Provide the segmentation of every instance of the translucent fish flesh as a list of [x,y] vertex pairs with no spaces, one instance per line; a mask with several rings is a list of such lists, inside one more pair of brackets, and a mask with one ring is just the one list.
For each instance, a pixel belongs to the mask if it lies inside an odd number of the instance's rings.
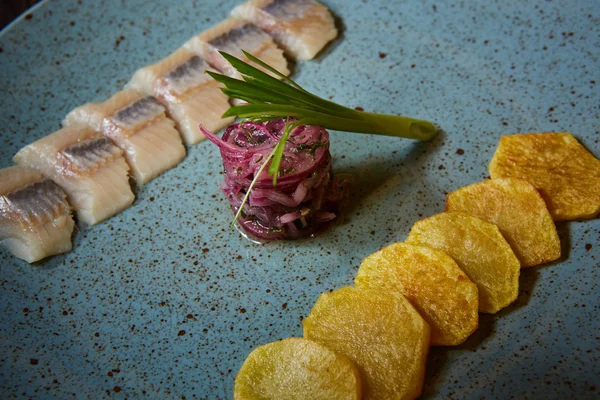
[[70,206],[66,199],[66,195],[62,189],[51,180],[44,178],[40,172],[29,168],[15,166],[0,170],[0,244],[17,257],[31,263],[53,255],[64,253],[70,251],[72,247],[71,237],[74,226]]
[[229,18],[189,40],[184,47],[200,53],[205,57],[209,64],[226,75],[239,78],[239,74],[218,51],[224,51],[249,63],[242,51],[243,50],[262,60],[285,75],[289,75],[289,70],[282,50],[277,46],[269,35],[252,23],[241,19]]
[[85,125],[76,124],[66,127],[24,147],[15,155],[14,160],[18,165],[34,168],[53,180],[66,192],[68,200],[77,213],[79,220],[91,226],[114,215],[131,205],[134,199],[128,176],[129,167],[123,156],[123,151],[108,139]]
[[179,134],[175,127],[175,122],[167,117],[165,108],[152,96],[146,96],[135,90],[127,89],[116,94],[104,103],[90,103],[75,109],[68,114],[64,122],[65,126],[79,123],[86,124],[91,128],[109,138],[119,147],[123,150],[126,159],[131,169],[131,174],[138,184],[143,184],[176,165],[185,157],[186,151]]
[[139,69],[127,86],[149,96],[154,96],[161,104],[165,105],[171,118],[177,123],[177,127],[186,144],[195,144],[205,138],[199,128],[200,124],[212,131],[218,131],[233,121],[233,118],[220,118],[230,105],[227,96],[222,93],[220,89],[221,85],[212,79],[204,70],[212,70],[204,59],[199,54],[182,48],[156,64]]
[[334,19],[326,7],[314,0],[251,0],[232,9],[232,16],[250,21],[272,36],[277,44],[293,57],[302,60],[308,60],[314,58],[328,42],[334,39],[337,35]]

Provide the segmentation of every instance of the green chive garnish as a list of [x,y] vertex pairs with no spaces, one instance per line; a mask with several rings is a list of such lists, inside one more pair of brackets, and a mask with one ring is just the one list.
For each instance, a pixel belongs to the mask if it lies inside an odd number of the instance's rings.
[[[225,52],[219,52],[242,76],[242,80],[209,71],[206,72],[217,81],[226,85],[221,90],[230,97],[245,101],[249,104],[231,106],[222,117],[234,116],[255,121],[267,121],[272,119],[290,117],[296,120],[287,124],[284,134],[264,165],[271,161],[268,172],[273,178],[273,183],[275,187],[286,141],[293,129],[300,125],[317,125],[327,129],[390,136],[427,141],[433,138],[437,133],[437,128],[431,122],[399,116],[371,113],[352,109],[321,98],[307,91],[295,82],[259,59],[244,51],[244,55],[251,61],[271,72],[281,79],[274,77]],[[250,187],[246,197],[250,194]]]

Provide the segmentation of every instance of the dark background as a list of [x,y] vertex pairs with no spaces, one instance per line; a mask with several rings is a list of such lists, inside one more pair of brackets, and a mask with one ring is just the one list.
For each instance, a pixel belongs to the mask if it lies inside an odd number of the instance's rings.
[[0,0],[0,29],[4,28],[5,26],[40,0]]

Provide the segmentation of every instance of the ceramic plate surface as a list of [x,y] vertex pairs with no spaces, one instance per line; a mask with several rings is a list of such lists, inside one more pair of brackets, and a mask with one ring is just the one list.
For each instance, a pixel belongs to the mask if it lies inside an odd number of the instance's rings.
[[[251,349],[271,341],[302,335],[301,323],[321,292],[350,285],[362,259],[382,247],[405,238],[413,221],[442,211],[447,192],[488,177],[487,167],[501,135],[519,132],[570,131],[593,153],[600,157],[600,2],[593,0],[458,2],[360,0],[327,0],[343,34],[314,61],[296,63],[293,77],[308,89],[349,106],[428,119],[441,125],[444,133],[429,143],[332,131],[332,153],[336,171],[351,173],[356,181],[346,219],[316,239],[254,245],[229,228],[232,216],[218,187],[223,177],[217,148],[206,141],[189,148],[185,161],[140,189],[132,207],[96,227],[75,230],[73,251],[31,266],[2,251],[0,255],[0,397],[54,399],[77,398],[232,398],[234,376]],[[57,129],[66,112],[88,101],[102,101],[123,87],[137,68],[158,61],[194,35],[225,18],[238,0],[45,1],[0,33],[0,167],[7,167],[17,149]],[[431,349],[423,397],[428,399],[463,398],[597,398],[600,394],[600,277],[600,220],[558,224],[564,255],[560,262],[522,271],[520,297],[515,304],[496,315],[481,315],[479,330],[462,346]]]

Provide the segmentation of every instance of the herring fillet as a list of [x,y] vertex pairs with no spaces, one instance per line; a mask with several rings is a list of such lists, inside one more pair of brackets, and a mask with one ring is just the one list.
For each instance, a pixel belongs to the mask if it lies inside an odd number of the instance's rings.
[[94,130],[111,139],[117,146],[121,148],[130,167],[132,176],[138,184],[144,184],[182,161],[186,154],[179,132],[175,129],[175,122],[166,116],[166,109],[152,96],[146,96],[135,90],[126,89],[117,93],[103,103],[89,103],[75,109],[69,113],[63,122],[64,126],[80,123],[85,124]]
[[251,0],[234,8],[231,13],[232,16],[250,21],[272,36],[277,44],[293,57],[299,60],[309,60],[314,58],[325,46],[329,42],[335,38],[338,34],[333,17],[326,7],[314,0]]
[[[239,73],[218,51],[224,51],[250,64],[250,62],[241,50],[243,50],[262,60],[286,76],[290,73],[287,65],[287,61],[283,54],[283,50],[276,45],[271,37],[254,24],[242,19],[228,18],[187,41],[183,47],[203,55],[209,64],[226,75],[237,78],[241,78]],[[261,67],[256,67],[270,74],[272,74]]]
[[71,208],[66,199],[66,193],[51,180],[44,178],[40,172],[32,169],[16,166],[0,169],[0,244],[17,257],[31,263],[38,261],[46,257],[71,251],[72,245],[71,239],[74,223],[71,214]]
[[200,124],[210,131],[218,131],[233,121],[232,117],[226,118],[221,117],[230,106],[227,96],[220,91],[221,85],[204,72],[211,69],[207,63],[201,55],[183,48],[182,47],[158,63],[139,69],[128,84],[127,88],[136,90],[146,95],[154,97],[167,108],[168,114],[176,123],[185,143],[189,145],[198,143],[205,138],[199,128]]
[[36,169],[53,180],[66,192],[68,201],[77,213],[79,220],[88,225],[94,225],[116,214],[131,205],[134,199],[128,176],[129,167],[126,162],[121,149],[109,140],[85,125],[75,124],[59,130],[22,148],[14,157],[14,161],[19,165]]

